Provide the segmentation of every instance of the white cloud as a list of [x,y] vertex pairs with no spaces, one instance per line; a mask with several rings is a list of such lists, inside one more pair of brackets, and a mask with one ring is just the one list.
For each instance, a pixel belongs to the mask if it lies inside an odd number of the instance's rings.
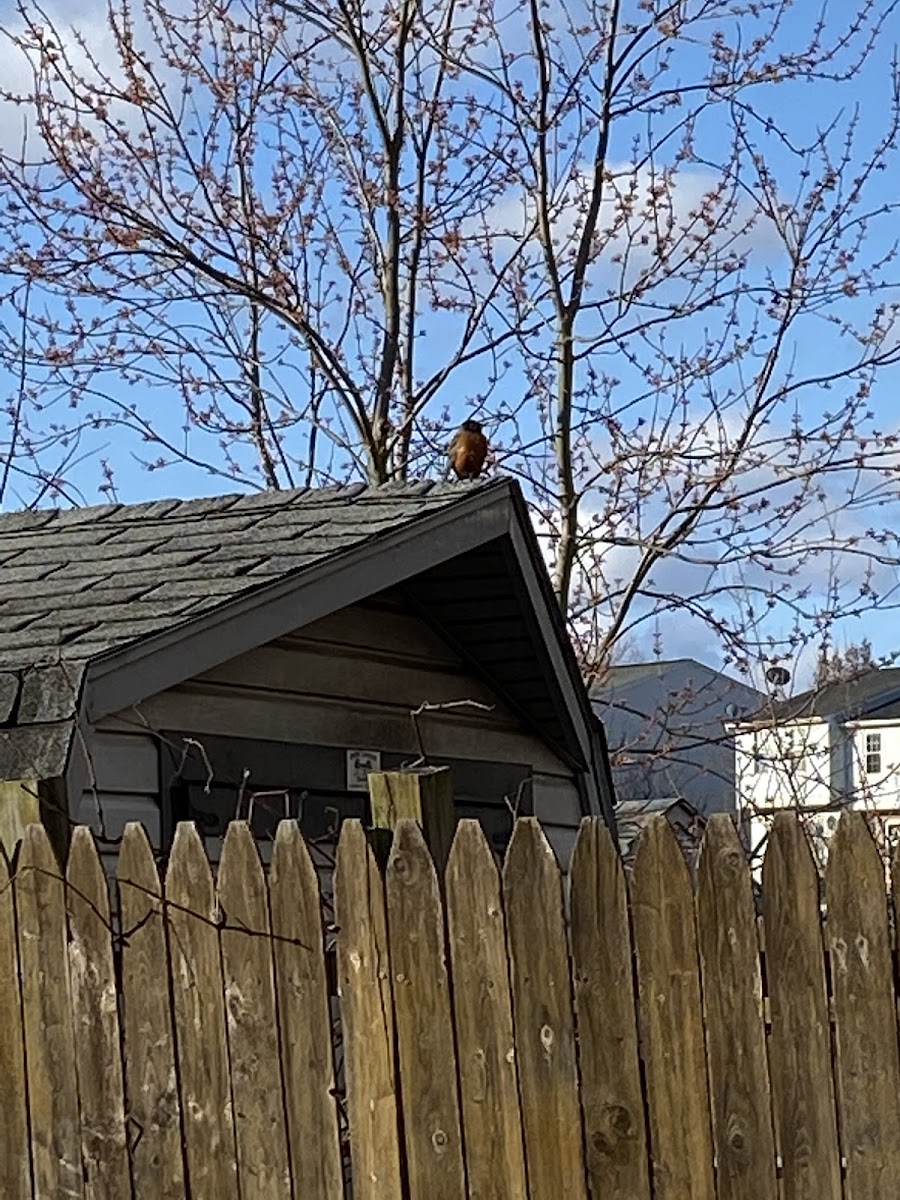
[[[81,0],[81,3],[42,5],[40,13],[33,11],[33,24],[57,49],[62,72],[66,79],[83,80],[89,87],[109,80],[114,89],[126,83],[115,33],[110,24],[107,4],[98,0]],[[34,32],[18,14],[14,20],[7,20],[0,30],[0,50],[3,62],[2,91],[13,99],[0,98],[0,151],[15,155],[21,153],[25,136],[29,158],[39,157],[39,136],[37,132],[33,104],[29,99],[35,91],[35,70],[41,55]],[[136,106],[123,101],[110,106],[111,116],[122,120],[126,129],[138,129],[144,118]],[[139,6],[129,14],[136,41],[147,51],[152,49],[145,17]],[[68,103],[69,97],[65,88],[51,83],[51,89],[57,86]],[[157,77],[164,81],[169,71],[157,69]]]
[[[714,232],[709,249],[725,256],[742,257],[751,253],[768,259],[776,255],[782,243],[771,221],[759,212],[747,195],[731,196],[727,189],[720,197],[721,176],[706,168],[683,166],[671,171],[655,171],[647,165],[637,168],[620,162],[609,165],[598,222],[598,253],[605,264],[632,277],[659,260],[661,248],[669,248],[673,237],[687,237],[675,254],[680,257],[694,245],[689,239],[708,236],[711,221]],[[584,213],[592,184],[592,173],[584,166],[566,184],[558,188],[552,202],[552,238],[559,248],[573,243],[583,229]],[[534,194],[509,195],[488,213],[488,224],[495,233],[519,241],[534,229],[537,208]]]

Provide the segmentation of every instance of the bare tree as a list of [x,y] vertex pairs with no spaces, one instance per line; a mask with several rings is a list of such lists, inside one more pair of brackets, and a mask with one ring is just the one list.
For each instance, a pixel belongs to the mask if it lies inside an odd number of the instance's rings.
[[855,679],[861,675],[888,665],[888,661],[880,662],[874,654],[871,641],[866,638],[858,643],[847,645],[841,649],[831,647],[827,645],[822,647],[816,666],[815,686],[822,687],[832,683]]
[[[894,600],[882,580],[897,564],[896,524],[876,509],[896,497],[897,439],[876,410],[878,374],[897,361],[895,217],[880,174],[895,158],[899,85],[886,34],[897,0],[869,0],[841,21],[777,0],[747,6],[727,0],[531,0],[525,7],[500,0],[241,0],[112,0],[105,16],[68,26],[32,0],[19,0],[17,22],[7,22],[5,59],[16,64],[2,107],[0,254],[8,361],[23,375],[6,449],[19,496],[27,502],[47,488],[77,495],[76,459],[109,442],[106,488],[130,451],[150,471],[178,464],[261,487],[369,477],[375,483],[439,470],[448,431],[465,414],[486,420],[499,468],[522,478],[589,679],[606,664],[618,641],[637,638],[672,613],[721,645],[723,659],[743,670],[792,647],[795,631]],[[847,107],[837,87],[868,72],[878,124]]]

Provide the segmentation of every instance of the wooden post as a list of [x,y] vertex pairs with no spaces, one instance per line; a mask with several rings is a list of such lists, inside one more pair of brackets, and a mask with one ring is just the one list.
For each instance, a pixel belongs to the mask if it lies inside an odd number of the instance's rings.
[[456,827],[456,817],[454,808],[452,773],[449,767],[434,767],[425,766],[392,771],[370,773],[368,777],[371,805],[372,825],[377,830],[393,831],[401,819],[409,818],[419,823],[440,877],[448,858]]

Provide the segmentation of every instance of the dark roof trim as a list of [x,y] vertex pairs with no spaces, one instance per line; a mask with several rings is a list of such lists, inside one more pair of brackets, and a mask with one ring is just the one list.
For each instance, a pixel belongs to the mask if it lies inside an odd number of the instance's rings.
[[510,482],[501,480],[438,510],[412,519],[356,547],[335,554],[226,602],[212,610],[99,657],[88,664],[85,690],[85,716],[91,722],[128,707],[216,666],[225,657],[235,657],[425,570],[508,532]]
[[[785,707],[780,712],[773,707],[764,715],[757,714],[743,721],[730,722],[729,727],[735,731],[773,728],[791,724],[823,724],[835,722],[841,724],[867,720],[867,714],[874,713],[886,706],[900,701],[900,686],[895,686],[882,692],[873,694],[858,704],[844,709],[821,713],[808,712],[801,709],[790,711],[791,700],[782,702]],[[807,692],[798,697],[798,701],[807,699],[812,693]],[[869,719],[879,719],[873,716]]]
[[[582,806],[586,814],[604,816],[615,838],[615,793],[604,726],[594,711],[577,662],[564,617],[552,588],[538,540],[522,492],[516,487],[512,495],[516,519],[511,530],[512,543],[527,580],[532,609],[539,616],[544,644],[548,647],[570,720],[584,749],[588,770],[580,777]],[[530,569],[525,571],[526,560]]]
[[516,518],[510,529],[511,544],[526,587],[531,610],[536,615],[542,641],[548,650],[553,670],[570,723],[577,734],[583,762],[587,768],[581,776],[581,801],[584,815],[604,814],[608,820],[612,819],[611,805],[604,804],[601,799],[596,760],[598,749],[592,735],[596,722],[580,674],[562,614],[550,584],[539,546],[521,494],[517,489],[513,497]]

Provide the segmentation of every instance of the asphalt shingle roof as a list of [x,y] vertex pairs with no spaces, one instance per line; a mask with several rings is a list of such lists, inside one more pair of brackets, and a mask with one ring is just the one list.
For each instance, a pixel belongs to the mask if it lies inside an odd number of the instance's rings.
[[780,702],[776,702],[750,717],[751,721],[766,719],[781,722],[788,720],[829,716],[841,714],[850,719],[876,707],[880,697],[900,689],[900,667],[894,668],[875,668],[849,680],[841,680],[823,687],[815,688]]
[[417,482],[284,491],[62,510],[38,510],[0,514],[0,779],[26,778],[63,769],[85,667],[94,657],[198,616],[243,593],[347,550],[491,485]]

